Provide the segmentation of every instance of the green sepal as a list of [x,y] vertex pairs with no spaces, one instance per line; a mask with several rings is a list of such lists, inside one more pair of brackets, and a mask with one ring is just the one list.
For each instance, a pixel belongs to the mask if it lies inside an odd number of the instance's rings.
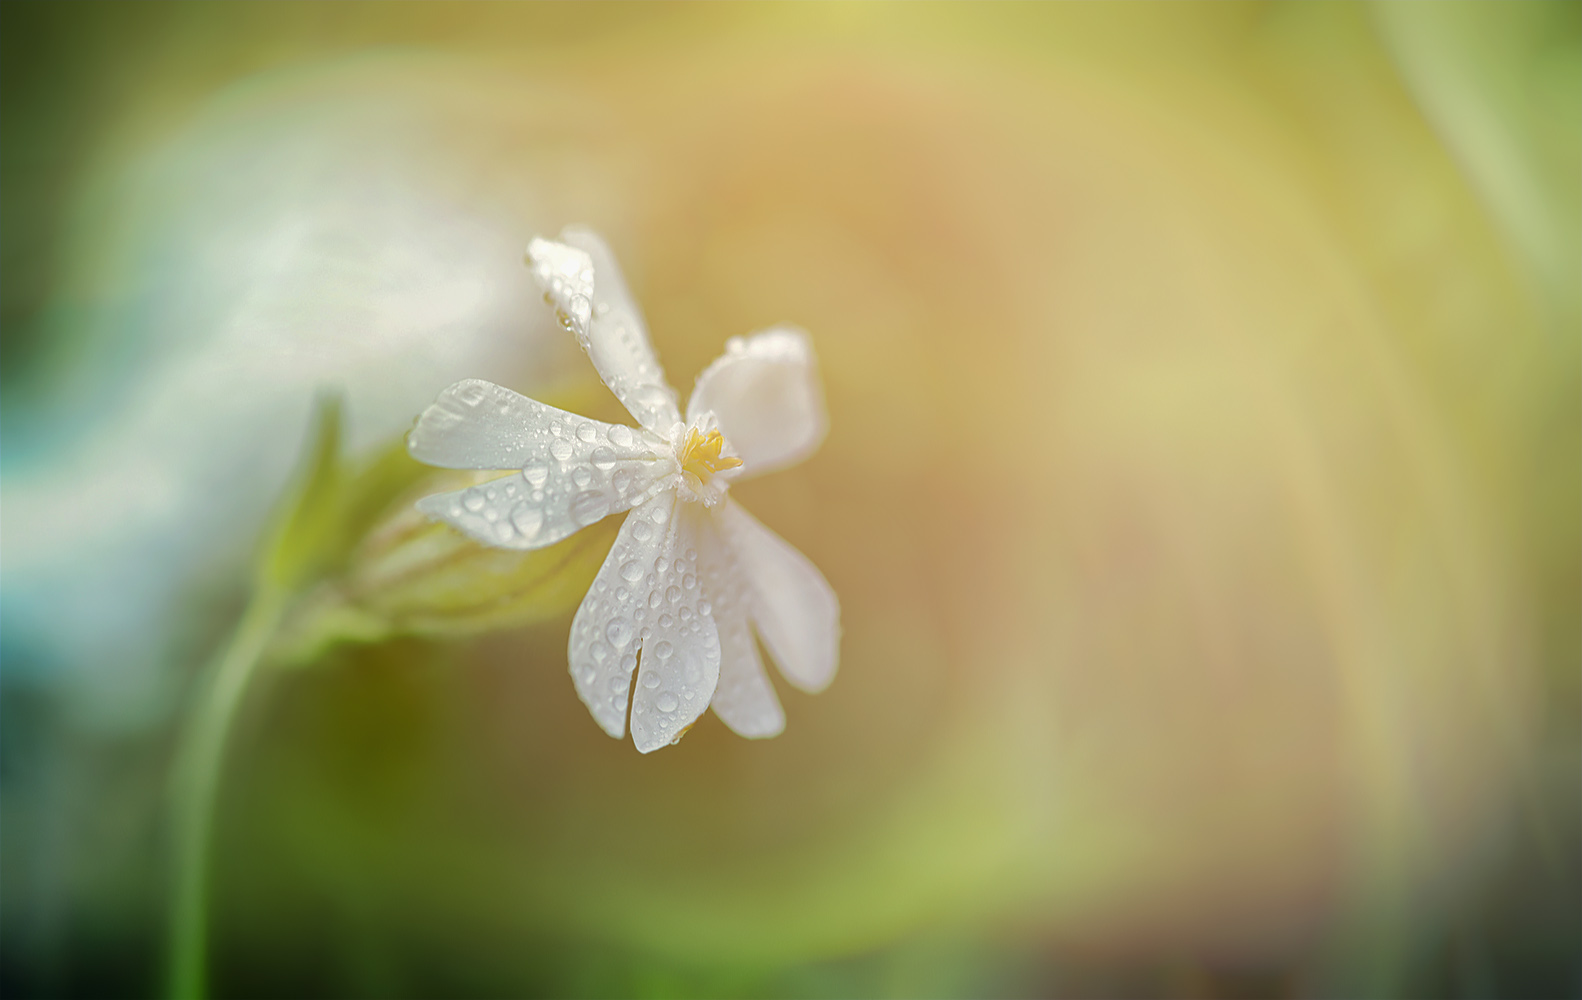
[[414,511],[400,513],[371,535],[352,559],[345,574],[324,583],[306,596],[283,630],[273,655],[283,664],[309,665],[337,645],[379,642],[403,636],[458,637],[529,625],[569,615],[581,602],[613,542],[620,519],[610,519],[546,548],[525,552],[489,547],[472,541],[445,524],[426,521]]
[[368,458],[354,462],[341,455],[341,405],[338,397],[326,393],[317,404],[298,471],[266,538],[258,570],[259,589],[296,596],[270,648],[269,658],[279,665],[310,666],[337,645],[376,643],[403,636],[457,637],[528,625],[569,615],[581,601],[611,547],[621,518],[609,518],[554,545],[527,552],[485,546],[415,510],[417,499],[517,473],[438,470],[419,463],[408,455],[404,436]]
[[342,417],[342,402],[338,394],[327,393],[318,397],[310,422],[302,458],[284,502],[279,507],[265,541],[257,572],[258,590],[293,594],[330,570],[344,550],[342,509],[343,473],[340,460]]

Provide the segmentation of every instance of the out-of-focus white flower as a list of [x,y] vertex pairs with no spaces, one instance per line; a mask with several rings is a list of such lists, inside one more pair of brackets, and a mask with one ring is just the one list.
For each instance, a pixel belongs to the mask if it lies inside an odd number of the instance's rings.
[[556,242],[534,239],[527,260],[564,326],[574,332],[604,382],[641,425],[605,424],[545,405],[489,382],[469,380],[453,384],[420,416],[407,444],[418,460],[446,468],[520,470],[502,479],[420,500],[419,509],[490,545],[521,549],[545,547],[617,511],[631,511],[572,623],[568,654],[575,688],[601,726],[615,738],[624,737],[629,696],[632,740],[644,754],[677,741],[711,703],[723,722],[744,737],[770,737],[782,732],[785,716],[758,656],[754,628],[791,684],[814,693],[829,685],[836,669],[839,633],[837,597],[811,561],[748,514],[727,495],[732,481],[796,463],[819,446],[827,423],[812,347],[803,331],[781,327],[733,340],[699,378],[683,419],[611,252],[594,232],[572,227]]

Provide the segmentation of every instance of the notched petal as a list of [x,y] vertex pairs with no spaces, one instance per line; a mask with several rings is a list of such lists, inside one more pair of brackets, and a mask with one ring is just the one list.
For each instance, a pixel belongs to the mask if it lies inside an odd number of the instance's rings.
[[837,667],[840,631],[838,598],[820,572],[802,553],[757,521],[734,501],[728,501],[721,515],[721,527],[749,587],[752,620],[776,664],[794,686],[813,693],[823,690],[833,679]]
[[563,325],[574,332],[605,384],[643,426],[663,436],[681,419],[674,390],[668,385],[651,343],[641,313],[627,289],[614,255],[598,235],[584,227],[567,227],[558,243],[538,238],[529,245],[528,260],[533,275],[557,311]]
[[816,362],[809,339],[803,331],[789,327],[777,327],[746,338],[732,338],[723,354],[700,375],[688,406],[689,423],[712,411],[723,434],[744,463],[741,475],[753,476],[797,463],[817,449],[827,431],[827,414]]
[[673,492],[665,492],[631,511],[573,620],[568,647],[569,667],[577,692],[601,727],[614,738],[624,736],[630,686],[648,610],[656,562],[667,558],[677,501]]
[[471,380],[451,385],[419,419],[407,442],[411,454],[429,464],[461,468],[517,468],[519,473],[458,491],[426,497],[416,506],[427,515],[445,521],[486,545],[526,550],[553,544],[583,527],[646,500],[675,472],[675,459],[650,432],[593,420],[542,404],[491,383]]
[[709,611],[699,575],[699,519],[704,516],[695,504],[680,503],[676,508],[664,552],[657,556],[645,581],[650,588],[641,632],[642,656],[632,702],[631,727],[636,748],[644,754],[677,741],[708,707],[720,676],[721,650],[718,632]]
[[746,738],[768,738],[782,733],[785,723],[784,711],[763,666],[749,622],[750,598],[747,582],[713,518],[707,518],[700,557],[703,585],[708,601],[704,609],[712,615],[718,629],[721,649],[720,678],[710,705],[731,730]]

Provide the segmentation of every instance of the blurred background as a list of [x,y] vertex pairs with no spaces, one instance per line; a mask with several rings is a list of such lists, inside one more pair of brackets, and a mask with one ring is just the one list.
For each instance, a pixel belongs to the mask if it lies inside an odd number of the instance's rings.
[[821,567],[844,605],[841,674],[818,698],[779,685],[789,724],[778,740],[745,742],[706,716],[681,744],[645,758],[592,723],[565,675],[569,605],[537,624],[464,638],[403,637],[330,650],[299,669],[268,671],[247,697],[226,759],[213,851],[211,978],[216,996],[1558,997],[1582,995],[1582,5],[872,5],[7,4],[0,8],[0,989],[8,996],[139,996],[162,989],[167,771],[197,671],[237,621],[266,518],[286,487],[318,391],[341,391],[354,453],[390,448],[447,383],[474,376],[622,419],[520,265],[527,240],[582,221],[611,240],[682,394],[729,337],[788,320],[809,329],[820,356],[833,429],[812,461],[738,488],[744,503]]

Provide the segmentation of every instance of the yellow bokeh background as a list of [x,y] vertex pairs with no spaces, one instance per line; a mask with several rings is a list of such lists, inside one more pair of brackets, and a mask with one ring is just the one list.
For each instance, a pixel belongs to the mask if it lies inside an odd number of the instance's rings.
[[[604,231],[621,259],[672,382],[684,391],[729,337],[787,320],[810,330],[825,382],[832,432],[810,462],[736,489],[746,507],[812,558],[842,598],[841,674],[818,698],[779,685],[789,724],[778,740],[748,743],[707,717],[677,746],[643,758],[590,723],[564,673],[565,619],[465,642],[402,641],[331,654],[321,668],[273,676],[248,703],[224,785],[214,887],[216,992],[889,995],[1090,994],[1233,995],[1238,987],[1285,995],[1430,993],[1457,975],[1469,919],[1497,984],[1551,966],[1507,959],[1486,895],[1520,862],[1558,881],[1577,864],[1579,334],[1578,18],[1565,6],[1390,9],[1359,5],[398,5],[145,7],[146,19],[86,6],[81,29],[35,9],[28,23],[88,52],[23,80],[79,88],[51,95],[6,87],[36,142],[76,152],[54,195],[7,225],[7,268],[22,234],[47,231],[56,255],[9,289],[7,336],[22,362],[7,382],[9,434],[110,344],[136,360],[140,326],[46,327],[36,318],[63,301],[113,305],[142,292],[129,264],[168,227],[224,223],[183,214],[264,134],[298,142],[295,173],[271,167],[245,183],[312,201],[316,143],[329,134],[368,139],[400,184],[527,238],[578,221]],[[117,874],[157,832],[160,715],[132,735],[59,722],[74,760],[142,746],[146,771],[82,781],[126,812],[103,867],[14,884],[35,865],[45,807],[8,791],[6,920],[92,959],[75,919],[136,943],[139,914],[157,911],[158,880]],[[595,417],[621,418],[567,338],[534,316],[529,354],[482,376],[529,394],[581,392]],[[11,957],[29,986],[94,981]],[[97,116],[71,133],[44,113],[91,107]],[[1575,895],[1537,925],[1564,937]],[[390,238],[424,247],[423,213]],[[46,171],[22,165],[6,181],[39,187]],[[137,991],[139,965],[104,960]],[[361,382],[342,386],[355,427]],[[445,384],[412,393],[413,415]],[[195,601],[181,615],[225,616]]]

